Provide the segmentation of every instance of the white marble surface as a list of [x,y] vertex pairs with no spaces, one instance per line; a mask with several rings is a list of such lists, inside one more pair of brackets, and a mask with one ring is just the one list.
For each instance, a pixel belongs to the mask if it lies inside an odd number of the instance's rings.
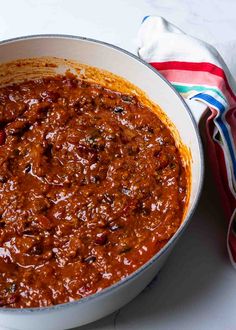
[[[106,330],[110,329],[125,330],[132,329],[139,330],[143,329],[178,330],[204,330],[208,329],[221,330],[236,330],[236,274],[228,261],[225,247],[226,227],[220,205],[208,170],[207,172],[202,197],[191,224],[183,236],[164,268],[153,283],[133,301],[118,312],[92,324],[79,328],[83,330]],[[0,14],[0,40],[23,35],[46,33],[59,33],[79,35],[100,39],[120,46],[135,53],[137,30],[143,17],[150,14],[162,15],[187,32],[216,46],[224,58],[234,76],[236,76],[236,33],[236,0],[206,0],[202,2],[195,0],[112,0],[63,0],[2,0]]]

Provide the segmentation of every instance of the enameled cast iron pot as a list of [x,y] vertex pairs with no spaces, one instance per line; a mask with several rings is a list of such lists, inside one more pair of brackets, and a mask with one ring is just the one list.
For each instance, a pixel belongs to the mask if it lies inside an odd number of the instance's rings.
[[0,43],[0,63],[7,62],[21,58],[27,58],[47,56],[53,56],[66,59],[72,59],[81,63],[107,70],[126,79],[144,91],[150,99],[159,105],[176,127],[183,142],[190,150],[192,159],[191,170],[191,185],[190,198],[187,212],[181,226],[164,248],[160,251],[145,264],[126,278],[96,294],[76,301],[50,307],[29,309],[20,309],[0,308],[0,326],[13,329],[32,330],[57,330],[71,328],[94,321],[118,309],[139,294],[159,271],[179,238],[190,221],[199,198],[203,179],[203,157],[201,144],[197,126],[189,108],[182,98],[174,89],[157,71],[137,57],[115,46],[94,40],[78,37],[58,35],[39,35],[12,39]]

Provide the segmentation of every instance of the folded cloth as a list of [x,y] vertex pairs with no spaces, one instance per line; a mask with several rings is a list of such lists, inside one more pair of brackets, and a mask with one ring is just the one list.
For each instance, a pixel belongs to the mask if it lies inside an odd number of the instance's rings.
[[138,53],[141,58],[149,63],[171,82],[178,92],[185,98],[189,100],[197,100],[206,104],[210,110],[209,115],[206,120],[206,134],[209,160],[215,179],[229,224],[227,236],[227,247],[232,264],[236,269],[236,84],[227,67],[223,60],[215,48],[204,42],[186,34],[178,28],[161,17],[155,16],[146,16],[143,21],[138,34],[138,38],[139,46]]

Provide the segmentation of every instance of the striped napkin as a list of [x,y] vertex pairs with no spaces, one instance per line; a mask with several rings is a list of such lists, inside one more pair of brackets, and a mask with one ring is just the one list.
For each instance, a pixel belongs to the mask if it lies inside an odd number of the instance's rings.
[[143,21],[138,34],[138,38],[139,46],[138,53],[141,58],[149,63],[171,82],[178,92],[187,100],[196,100],[205,104],[210,110],[208,118],[206,120],[206,133],[209,159],[225,212],[229,224],[227,236],[227,247],[232,264],[236,269],[236,84],[227,67],[220,55],[212,46],[202,41],[192,37],[186,34],[178,28],[161,17],[155,16],[146,16]]

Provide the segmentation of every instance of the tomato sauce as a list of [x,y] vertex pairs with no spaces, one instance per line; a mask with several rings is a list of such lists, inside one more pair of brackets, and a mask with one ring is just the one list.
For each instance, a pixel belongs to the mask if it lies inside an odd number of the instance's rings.
[[165,245],[181,224],[187,197],[187,174],[178,149],[169,128],[147,107],[141,104],[137,97],[123,94],[83,80],[70,75],[38,79],[0,88],[0,306],[18,308],[49,306],[79,299],[99,291],[124,278],[146,262]]

